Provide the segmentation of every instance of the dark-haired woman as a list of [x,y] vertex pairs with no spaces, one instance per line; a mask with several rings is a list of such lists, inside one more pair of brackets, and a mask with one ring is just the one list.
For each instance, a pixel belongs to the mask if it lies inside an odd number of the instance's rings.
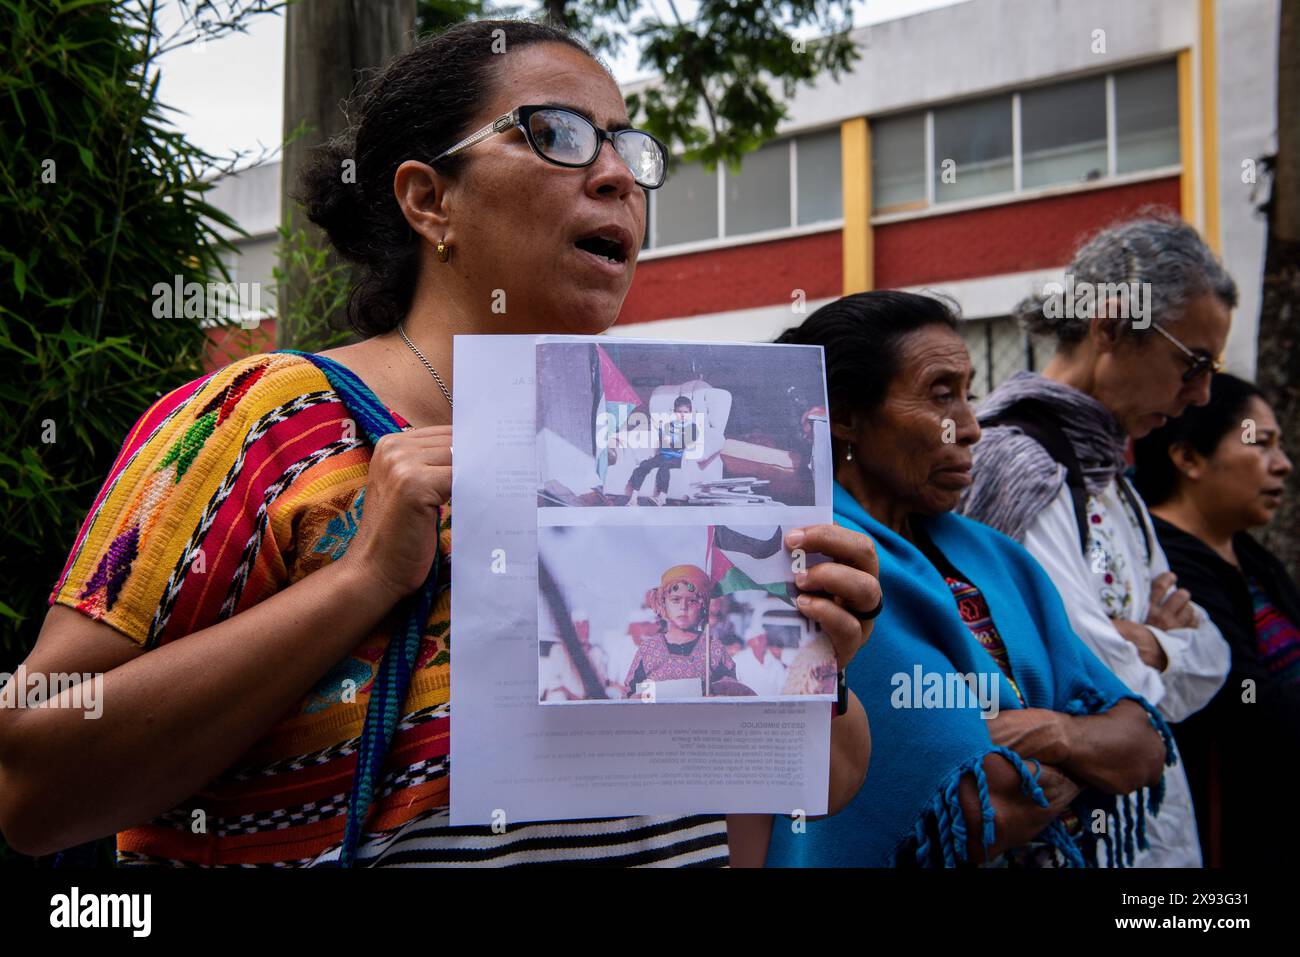
[[[1193,228],[1175,218],[1159,215],[1136,219],[1103,231],[1083,246],[1067,269],[1069,305],[1057,295],[1031,298],[1019,306],[1020,317],[1030,331],[1051,336],[1056,350],[1041,374],[1022,372],[1004,382],[979,405],[979,417],[986,434],[974,453],[974,481],[960,505],[963,513],[1019,540],[1047,571],[1064,600],[1074,631],[1126,685],[1158,707],[1167,721],[1180,722],[1205,706],[1222,685],[1229,666],[1228,648],[1213,624],[1176,583],[1143,505],[1124,477],[1126,443],[1209,398],[1209,376],[1226,341],[1236,285]],[[1140,866],[1201,866],[1201,857],[1191,798],[1181,766],[1166,775],[1165,811],[1149,825],[1150,850],[1139,856]]]
[[[840,815],[819,821],[774,820],[768,864],[784,866],[954,866],[962,863],[1037,866],[1095,864],[1096,841],[1105,841],[1111,862],[1128,861],[1143,842],[1147,809],[1158,806],[1156,795],[1139,792],[1160,782],[1168,730],[1152,708],[1115,678],[1073,634],[1052,582],[1025,549],[988,527],[951,514],[970,478],[971,452],[981,433],[967,398],[972,368],[952,311],[940,300],[906,293],[883,291],[848,296],[821,308],[778,341],[824,346],[835,466],[834,507],[837,524],[870,534],[877,543],[881,584],[887,597],[877,634],[846,672],[849,683],[868,710],[874,743],[870,772],[861,791]],[[1079,824],[1106,820],[1105,833]]]
[[1247,531],[1268,524],[1281,502],[1285,481],[1292,468],[1272,409],[1255,386],[1227,374],[1215,375],[1209,404],[1194,408],[1136,442],[1136,484],[1152,513],[1156,532],[1182,587],[1206,610],[1232,648],[1232,668],[1224,687],[1206,708],[1174,729],[1186,765],[1207,863],[1216,866],[1294,865],[1300,846],[1290,813],[1260,798],[1278,788],[1278,761],[1289,762],[1300,750],[1300,591],[1279,561]]
[[[365,340],[322,356],[281,353],[251,357],[176,390],[148,410],[133,430],[73,548],[27,670],[103,674],[103,717],[88,722],[73,708],[0,712],[0,830],[18,851],[41,854],[116,832],[122,862],[169,865],[501,864],[572,860],[649,864],[726,863],[727,823],[717,816],[514,824],[505,829],[448,828],[449,638],[452,336],[475,333],[599,333],[613,324],[630,284],[645,224],[646,192],[663,182],[666,153],[654,138],[630,129],[623,97],[608,71],[568,34],[524,21],[482,21],[454,27],[395,59],[365,92],[353,138],[322,150],[304,182],[307,213],[361,270],[348,315]],[[828,525],[804,529],[805,546],[836,559],[809,575],[806,613],[825,627],[846,664],[871,630],[857,617],[879,601],[869,540]],[[865,714],[853,704],[832,726],[831,805],[843,804],[864,773]]]

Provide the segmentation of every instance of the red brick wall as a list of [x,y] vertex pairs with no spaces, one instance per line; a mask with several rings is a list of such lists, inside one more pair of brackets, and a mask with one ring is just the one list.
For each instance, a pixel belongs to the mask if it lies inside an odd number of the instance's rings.
[[[1098,230],[1151,204],[1179,210],[1180,178],[1174,177],[916,219],[875,227],[874,234],[876,288],[894,288],[1061,266],[1068,262],[1080,242]],[[681,255],[641,262],[618,322],[628,324],[788,303],[793,289],[803,289],[810,300],[842,294],[842,237],[839,230],[794,238]]]
[[215,327],[208,330],[208,342],[204,358],[204,369],[210,373],[228,364],[236,359],[261,352],[270,351],[276,349],[275,320],[269,319],[261,322],[254,328],[246,330],[238,326]]
[[618,321],[626,324],[790,303],[793,290],[803,289],[808,300],[840,295],[842,288],[842,237],[839,229],[822,233],[641,262]]
[[1068,263],[1081,240],[1150,203],[1179,210],[1180,177],[1174,177],[904,221],[875,227],[874,233],[876,288],[890,288],[1055,267]]

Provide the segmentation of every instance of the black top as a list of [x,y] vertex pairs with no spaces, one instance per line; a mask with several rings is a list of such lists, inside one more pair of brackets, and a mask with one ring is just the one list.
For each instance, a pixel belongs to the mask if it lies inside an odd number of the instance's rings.
[[1232,664],[1223,688],[1204,709],[1173,728],[1191,786],[1206,865],[1215,862],[1210,827],[1216,818],[1222,834],[1220,861],[1224,866],[1294,863],[1300,844],[1294,820],[1293,766],[1300,747],[1300,688],[1273,679],[1259,658],[1252,600],[1245,576],[1252,578],[1281,614],[1300,625],[1300,592],[1280,562],[1248,533],[1239,533],[1232,539],[1240,570],[1223,559],[1201,540],[1153,514],[1153,524],[1180,587],[1188,590],[1194,602],[1204,608],[1231,648]]

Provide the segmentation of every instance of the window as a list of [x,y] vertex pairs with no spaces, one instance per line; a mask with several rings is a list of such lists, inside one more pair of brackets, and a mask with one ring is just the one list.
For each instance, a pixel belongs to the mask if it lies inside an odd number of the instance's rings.
[[1023,91],[1020,97],[1022,157],[1022,187],[1027,188],[1098,179],[1107,175],[1106,82],[1104,76]]
[[[644,248],[661,248],[678,244],[719,239],[838,220],[842,216],[841,153],[839,128],[774,141],[744,156],[738,173],[725,168],[707,171],[700,165],[675,160],[671,165],[664,187],[649,192],[647,241]],[[719,187],[722,191],[724,208],[719,216]]]
[[738,235],[791,226],[790,144],[787,140],[768,144],[744,156],[740,172],[734,175],[729,169],[725,172],[726,194],[725,233],[729,236]]
[[795,141],[797,173],[798,226],[841,218],[843,211],[841,183],[841,146],[839,129],[797,137]]
[[986,319],[963,320],[958,330],[968,349],[972,366],[971,391],[980,401],[1014,373],[1033,368],[1033,356],[1031,344],[1015,319],[1003,316]]
[[1177,73],[1173,62],[1127,71],[1115,75],[1116,172],[1120,173],[1177,164],[1179,160],[1179,135]]
[[1014,183],[1012,151],[1012,101],[1009,95],[933,110],[934,135],[934,197],[936,202],[945,202],[1013,190]]
[[926,193],[925,133],[926,113],[914,113],[899,117],[883,119],[872,124],[871,140],[873,204],[878,209],[924,205]]
[[654,193],[655,247],[718,237],[719,228],[717,195],[718,181],[716,171],[706,171],[701,165],[676,162],[671,165],[672,172],[663,185]]
[[1167,62],[1026,89],[1021,91],[875,120],[871,123],[873,208],[878,213],[924,208],[929,205],[1058,185],[1100,180],[1109,176],[1175,166],[1179,161],[1178,93],[1176,63]]

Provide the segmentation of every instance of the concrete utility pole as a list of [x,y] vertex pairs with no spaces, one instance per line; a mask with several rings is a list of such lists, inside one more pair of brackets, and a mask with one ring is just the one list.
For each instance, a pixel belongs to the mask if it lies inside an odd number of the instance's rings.
[[[359,82],[412,45],[416,19],[416,0],[300,0],[286,8],[284,107],[284,138],[305,120],[309,132],[285,147],[280,173],[281,223],[307,227],[314,243],[323,247],[328,242],[322,233],[308,223],[290,194],[296,191],[299,172],[313,148],[345,130],[347,123],[342,107]],[[278,311],[282,313],[310,282],[310,277],[293,272],[279,292]],[[278,330],[281,346],[290,345],[282,328]]]

